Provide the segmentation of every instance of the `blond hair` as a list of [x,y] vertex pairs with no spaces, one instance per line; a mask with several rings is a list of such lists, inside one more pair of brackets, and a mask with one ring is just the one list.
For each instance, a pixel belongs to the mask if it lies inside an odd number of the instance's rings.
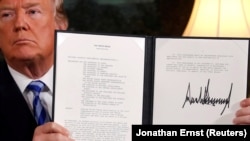
[[68,25],[68,19],[64,8],[63,1],[64,0],[53,0],[53,1],[55,5],[55,13],[56,11],[55,16],[56,21],[59,26],[65,26],[67,29]]

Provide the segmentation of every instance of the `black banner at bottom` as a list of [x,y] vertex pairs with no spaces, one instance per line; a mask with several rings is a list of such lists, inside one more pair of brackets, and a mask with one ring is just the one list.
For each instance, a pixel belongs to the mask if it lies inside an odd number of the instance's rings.
[[250,126],[248,125],[132,125],[132,141],[140,141],[143,139],[148,139],[146,138],[154,139],[158,141],[169,139],[180,138],[185,137],[185,139],[189,138],[192,139],[213,140],[222,139],[228,137],[229,137],[234,140],[241,141],[249,140],[250,138],[248,134],[250,131]]

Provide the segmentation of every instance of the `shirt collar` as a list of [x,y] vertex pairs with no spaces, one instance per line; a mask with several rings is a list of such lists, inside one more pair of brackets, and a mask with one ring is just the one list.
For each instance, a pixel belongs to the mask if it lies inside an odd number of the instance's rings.
[[[8,65],[9,70],[11,74],[15,81],[22,93],[24,92],[28,84],[32,81],[34,80],[32,79],[31,79],[24,75],[18,72],[12,68]],[[38,79],[44,82],[47,86],[52,94],[53,90],[53,65],[46,74],[40,78]]]

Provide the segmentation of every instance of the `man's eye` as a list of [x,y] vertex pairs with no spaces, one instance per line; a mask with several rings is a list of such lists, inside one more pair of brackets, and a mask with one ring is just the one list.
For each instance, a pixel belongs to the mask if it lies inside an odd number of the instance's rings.
[[10,17],[12,15],[9,13],[3,13],[2,12],[1,17],[5,18],[6,17]]
[[35,10],[34,10],[30,10],[26,13],[31,14],[35,14],[39,12]]
[[11,14],[4,13],[6,14],[2,14],[2,17],[7,17]]
[[13,19],[14,15],[14,13],[12,12],[1,12],[0,17],[1,15],[0,19],[1,17],[1,21],[8,21],[12,19]]

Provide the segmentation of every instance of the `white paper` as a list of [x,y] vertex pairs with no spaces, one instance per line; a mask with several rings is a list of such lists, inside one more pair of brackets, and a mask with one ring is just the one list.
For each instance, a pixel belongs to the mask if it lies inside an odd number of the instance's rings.
[[131,141],[132,124],[142,124],[143,89],[145,42],[145,38],[133,37],[126,37],[83,34],[78,34],[58,32],[57,37],[55,73],[54,121],[64,126],[70,130],[72,138],[78,141],[89,141],[93,140],[114,141]]
[[248,51],[248,40],[229,40],[223,39],[219,40],[215,39],[156,39],[155,70],[153,116],[153,124],[232,124],[232,121],[235,115],[235,111],[239,109],[239,102],[245,98],[246,98],[247,88],[247,73]]

